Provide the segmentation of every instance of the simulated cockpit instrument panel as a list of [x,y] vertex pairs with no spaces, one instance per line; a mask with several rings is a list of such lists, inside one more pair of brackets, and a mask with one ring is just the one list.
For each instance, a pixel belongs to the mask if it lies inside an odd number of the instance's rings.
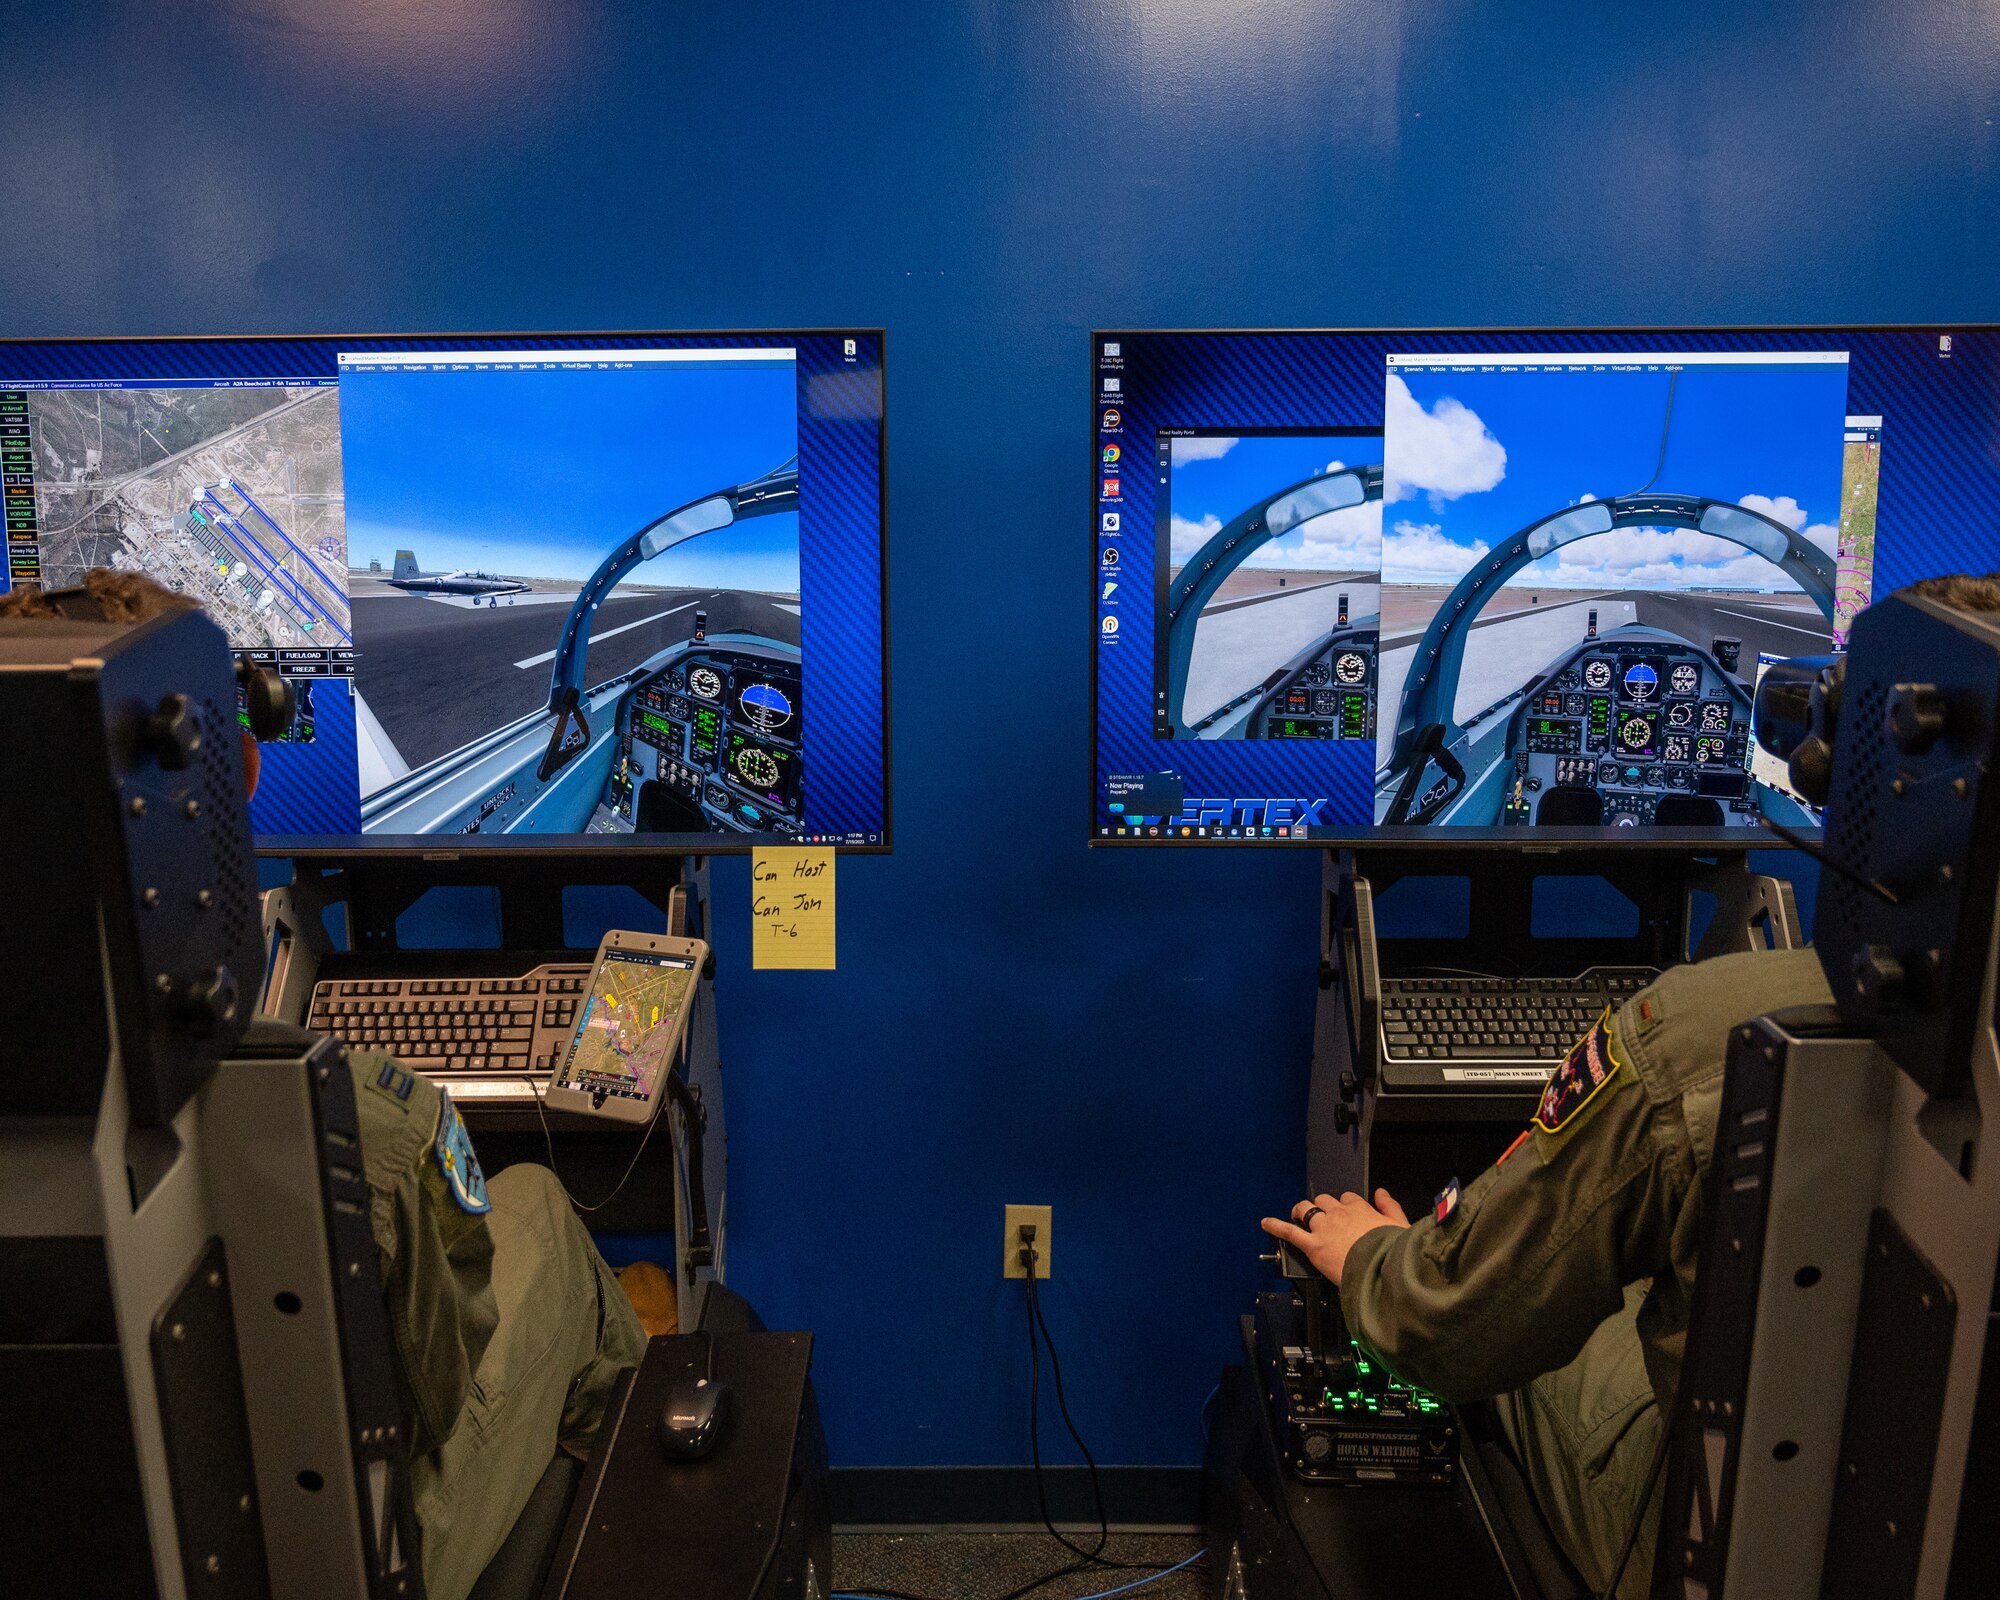
[[803,692],[796,661],[740,650],[698,652],[664,667],[641,682],[625,704],[611,791],[592,822],[593,829],[616,832],[679,831],[663,825],[699,814],[706,826],[782,834],[795,840],[800,832],[801,744],[804,725]]
[[712,852],[789,842],[881,849],[889,844],[882,465],[883,336],[860,331],[127,341],[0,341],[0,460],[9,559],[0,584],[74,585],[89,566],[133,568],[197,599],[238,648],[293,680],[299,710],[287,737],[267,745],[251,822],[268,853],[645,848]]
[[1502,823],[1583,826],[1720,826],[1755,813],[1748,759],[1749,696],[1738,682],[1691,648],[1665,635],[1648,644],[1632,636],[1623,650],[1580,647],[1516,710],[1507,745],[1512,755]]
[[1765,820],[1811,834],[1821,819],[1760,753],[1750,727],[1756,675],[1770,661],[1835,654],[1870,597],[1921,577],[2000,566],[2000,467],[1984,443],[2000,425],[2000,330],[1794,328],[1606,331],[1098,332],[1092,340],[1093,843],[1339,843],[1449,836],[1454,843],[1515,840],[1741,842]]

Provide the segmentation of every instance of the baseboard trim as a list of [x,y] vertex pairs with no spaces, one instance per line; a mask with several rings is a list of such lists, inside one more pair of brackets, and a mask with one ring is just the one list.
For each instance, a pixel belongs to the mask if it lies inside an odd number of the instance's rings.
[[[1039,1525],[1041,1513],[1032,1466],[907,1468],[834,1468],[829,1475],[832,1519],[837,1525]],[[1200,1522],[1202,1473],[1198,1467],[1113,1467],[1098,1470],[1107,1518],[1114,1525],[1187,1527]],[[1061,1524],[1095,1524],[1096,1516],[1087,1469],[1080,1467],[1047,1468],[1043,1474],[1050,1516]]]

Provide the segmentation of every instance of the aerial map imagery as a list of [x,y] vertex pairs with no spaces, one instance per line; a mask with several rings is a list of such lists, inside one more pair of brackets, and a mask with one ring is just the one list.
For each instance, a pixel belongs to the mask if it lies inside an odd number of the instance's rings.
[[649,1098],[664,1056],[677,1037],[677,1028],[659,1026],[674,1019],[682,1007],[696,976],[692,965],[606,959],[595,977],[569,1063],[568,1079],[573,1085],[595,1087],[614,1086]]
[[76,584],[88,567],[139,569],[198,600],[238,648],[343,648],[352,643],[337,393],[329,387],[145,387],[36,390],[27,397],[42,579],[50,588]]

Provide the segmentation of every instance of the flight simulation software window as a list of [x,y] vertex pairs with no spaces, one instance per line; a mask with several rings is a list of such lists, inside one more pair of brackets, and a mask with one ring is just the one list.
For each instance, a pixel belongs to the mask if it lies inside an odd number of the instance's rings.
[[1939,572],[2000,567],[2000,466],[1983,443],[2000,424],[2000,333],[1971,328],[1585,331],[1105,332],[1093,335],[1092,598],[1095,642],[1092,842],[1474,841],[1539,839],[1748,843],[1763,820],[1812,831],[1820,819],[1754,744],[1751,708],[1757,674],[1772,661],[1839,652],[1854,614],[1885,589]]
[[882,371],[878,332],[0,343],[0,483],[5,493],[9,584],[69,585],[98,565],[142,571],[199,601],[236,647],[291,679],[298,707],[291,730],[267,753],[251,819],[264,849],[743,847],[766,841],[884,847],[889,831],[883,678]]

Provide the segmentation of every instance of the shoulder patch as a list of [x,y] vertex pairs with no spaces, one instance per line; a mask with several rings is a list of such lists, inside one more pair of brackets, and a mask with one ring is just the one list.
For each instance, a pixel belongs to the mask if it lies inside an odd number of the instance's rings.
[[367,1080],[369,1087],[406,1109],[415,1085],[415,1077],[392,1060],[388,1060]]
[[1436,1223],[1441,1226],[1455,1214],[1460,1202],[1460,1185],[1455,1176],[1436,1197],[1434,1203],[1434,1218]]
[[447,1092],[441,1090],[439,1122],[434,1145],[435,1156],[451,1196],[460,1209],[470,1215],[481,1215],[490,1210],[485,1179],[461,1117]]
[[1549,1134],[1559,1133],[1607,1083],[1613,1079],[1623,1066],[1613,1047],[1610,1023],[1611,1012],[1608,1006],[1590,1030],[1578,1041],[1562,1064],[1552,1074],[1533,1119],[1534,1126]]

